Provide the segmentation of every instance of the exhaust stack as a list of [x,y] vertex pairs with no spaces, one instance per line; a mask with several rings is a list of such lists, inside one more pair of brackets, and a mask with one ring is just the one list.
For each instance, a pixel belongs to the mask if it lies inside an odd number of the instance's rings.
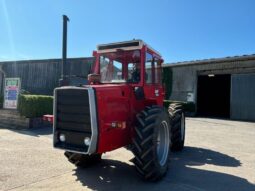
[[60,79],[60,84],[58,85],[62,86],[66,86],[69,85],[69,76],[68,72],[67,68],[68,69],[66,60],[67,58],[67,23],[69,20],[69,18],[65,15],[63,15],[63,32],[62,49],[62,63],[61,78],[63,79]]

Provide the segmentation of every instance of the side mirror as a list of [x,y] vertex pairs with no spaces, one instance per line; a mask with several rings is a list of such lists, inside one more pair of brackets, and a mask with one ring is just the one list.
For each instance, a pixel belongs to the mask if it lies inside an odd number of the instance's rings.
[[89,84],[99,84],[101,80],[101,75],[99,74],[89,74],[88,77]]
[[92,54],[93,57],[96,57],[97,55],[97,51],[94,50]]

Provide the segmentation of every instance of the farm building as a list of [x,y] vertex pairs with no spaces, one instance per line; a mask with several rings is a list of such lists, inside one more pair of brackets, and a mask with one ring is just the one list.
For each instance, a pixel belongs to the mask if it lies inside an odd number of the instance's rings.
[[219,117],[228,118],[238,120],[246,120],[255,121],[255,54],[253,55],[248,55],[215,59],[211,59],[195,61],[182,62],[164,65],[165,68],[169,68],[170,70],[172,84],[171,85],[171,92],[169,98],[171,100],[194,102],[196,115],[200,116]]
[[[47,59],[43,60],[32,60],[16,61],[0,62],[0,94],[3,93],[4,83],[3,84],[4,77],[9,78],[21,78],[21,89],[28,91],[33,94],[37,94],[52,95],[53,93],[53,89],[58,86],[61,75],[61,70],[62,68],[61,63],[61,59]],[[76,77],[86,78],[90,69],[91,65],[94,61],[94,57],[89,57],[85,58],[71,58],[67,59],[67,64],[68,68],[64,69],[72,76],[78,76]]]

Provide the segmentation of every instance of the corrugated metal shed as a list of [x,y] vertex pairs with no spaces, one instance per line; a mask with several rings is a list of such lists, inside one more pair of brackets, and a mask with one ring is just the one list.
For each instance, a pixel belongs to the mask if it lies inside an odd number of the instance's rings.
[[[172,93],[168,99],[175,100],[183,101],[187,101],[188,95],[192,94],[194,99],[192,100],[196,105],[197,101],[197,92],[198,76],[203,75],[207,75],[211,74],[218,75],[229,74],[233,76],[237,74],[255,74],[255,54],[247,55],[230,57],[215,59],[210,59],[193,61],[173,63],[169,64],[166,64],[162,67],[167,67],[171,68],[172,72],[172,80],[173,78],[172,87]],[[237,97],[243,95],[237,91],[235,93]],[[255,88],[255,84],[250,84],[251,88]],[[249,117],[249,120],[255,120],[255,117]],[[233,113],[236,111],[232,111],[236,108],[231,107],[231,112]],[[255,112],[255,108],[250,106],[252,111]],[[246,118],[242,117],[238,119],[243,119],[247,120]]]
[[162,67],[172,67],[179,66],[194,65],[205,64],[216,63],[233,62],[241,61],[254,60],[255,58],[255,54],[252,54],[248,55],[234,56],[230,57],[218,58],[205,59],[201,60],[185,61],[172,63],[167,63]]
[[[5,73],[7,77],[20,77],[21,81],[22,89],[23,89],[35,94],[52,94],[55,87],[58,86],[58,82],[60,78],[61,72],[61,59],[48,59],[46,60],[34,60],[16,61],[0,62],[0,65]],[[94,62],[94,58],[92,56],[87,58],[71,58],[67,59],[68,65],[68,70],[70,75],[74,75],[86,77],[88,73],[92,63]]]

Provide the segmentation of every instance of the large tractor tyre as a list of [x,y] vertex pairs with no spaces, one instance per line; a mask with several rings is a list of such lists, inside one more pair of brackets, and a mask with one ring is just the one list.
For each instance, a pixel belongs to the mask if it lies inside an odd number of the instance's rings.
[[144,180],[152,181],[156,181],[162,178],[166,173],[168,168],[168,164],[170,143],[170,133],[169,118],[167,113],[162,107],[156,106],[147,107],[136,116],[137,122],[134,128],[135,132],[135,135],[133,139],[133,152],[135,156],[133,160],[137,171],[141,175]]
[[96,154],[88,155],[76,153],[71,152],[67,151],[64,154],[67,158],[70,163],[71,161],[71,163],[76,165],[78,167],[88,167],[96,164],[100,162],[101,160],[101,155],[103,154]]
[[182,105],[178,104],[170,104],[168,110],[170,119],[171,133],[171,151],[180,151],[182,150],[184,146],[185,136],[185,116],[182,107]]

